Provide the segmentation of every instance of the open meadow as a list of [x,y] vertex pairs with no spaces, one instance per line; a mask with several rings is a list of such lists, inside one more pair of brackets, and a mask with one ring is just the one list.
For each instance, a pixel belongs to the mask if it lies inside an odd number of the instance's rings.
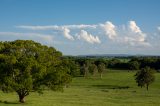
[[160,23],[160,0],[0,0],[0,83],[0,106],[160,106]]
[[137,87],[137,85],[134,79],[134,76],[135,72],[122,71],[116,70],[110,70],[104,74],[102,79],[98,78],[87,78],[79,77],[73,78],[72,82],[69,88],[65,88],[63,92],[44,91],[44,94],[32,93],[30,93],[30,95],[26,97],[26,103],[22,104],[18,102],[18,95],[15,93],[4,93],[0,92],[0,106],[22,106],[20,105],[29,106],[143,106],[159,106],[160,102],[159,100],[160,96],[160,73],[156,73],[156,78],[154,83],[149,86],[149,91],[148,91],[144,88]]

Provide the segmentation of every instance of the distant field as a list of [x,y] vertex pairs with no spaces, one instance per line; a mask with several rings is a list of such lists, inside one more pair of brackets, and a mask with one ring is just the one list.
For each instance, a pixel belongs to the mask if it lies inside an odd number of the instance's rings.
[[45,91],[43,95],[40,95],[36,93],[31,93],[26,99],[26,103],[24,104],[19,104],[17,95],[14,93],[8,93],[8,94],[0,92],[0,106],[22,106],[20,105],[29,106],[160,106],[160,73],[156,73],[156,79],[154,83],[149,87],[149,91],[146,90],[146,88],[138,88],[136,84],[133,75],[134,77],[135,72],[120,71],[116,71],[112,70],[113,71],[109,71],[104,74],[102,79],[96,79],[90,78],[86,79],[82,77],[74,78],[72,82],[70,87],[65,89],[63,93],[59,92],[47,91]]

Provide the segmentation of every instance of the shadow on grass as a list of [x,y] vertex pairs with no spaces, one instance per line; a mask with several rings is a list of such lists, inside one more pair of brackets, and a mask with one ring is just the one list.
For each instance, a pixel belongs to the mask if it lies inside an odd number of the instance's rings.
[[13,104],[11,105],[16,104],[22,104],[18,102],[15,102],[3,101],[0,100],[0,103],[7,104]]
[[125,86],[113,85],[92,85],[92,87],[93,87],[101,89],[129,89],[130,87],[129,86]]

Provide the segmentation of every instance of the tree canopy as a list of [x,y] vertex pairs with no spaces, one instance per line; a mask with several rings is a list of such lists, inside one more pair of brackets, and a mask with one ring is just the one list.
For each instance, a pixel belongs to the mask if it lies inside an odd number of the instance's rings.
[[17,92],[17,93],[19,97],[19,101],[23,103],[24,101],[24,97],[30,94],[29,93],[29,92],[34,91],[36,91],[40,93],[45,87],[49,88],[53,90],[62,90],[64,85],[70,81],[71,81],[70,75],[68,74],[70,70],[68,69],[67,68],[63,62],[62,53],[58,51],[54,48],[52,47],[48,47],[39,43],[29,40],[15,40],[17,41],[5,42],[0,42],[0,89],[4,92],[8,92],[13,91]]
[[146,86],[147,90],[148,90],[149,85],[153,82],[154,82],[155,78],[154,73],[154,69],[153,71],[150,67],[147,67],[143,68],[135,74],[136,79],[135,77],[135,79],[139,87],[140,86],[141,87]]

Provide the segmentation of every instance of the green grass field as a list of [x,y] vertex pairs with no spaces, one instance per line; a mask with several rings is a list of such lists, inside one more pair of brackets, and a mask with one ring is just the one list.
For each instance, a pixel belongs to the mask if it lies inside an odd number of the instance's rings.
[[30,95],[26,97],[26,103],[22,104],[21,105],[18,101],[18,96],[14,93],[4,93],[0,92],[0,106],[160,106],[160,99],[159,101],[160,95],[160,73],[156,73],[156,79],[154,83],[149,86],[149,91],[146,90],[146,88],[142,88],[138,87],[137,86],[135,82],[134,77],[135,72],[120,71],[116,71],[112,70],[113,71],[109,71],[104,74],[102,79],[98,79],[90,78],[86,79],[82,77],[74,78],[69,88],[65,88],[63,94],[62,92],[44,91],[44,94],[40,95],[37,93],[30,93]]

